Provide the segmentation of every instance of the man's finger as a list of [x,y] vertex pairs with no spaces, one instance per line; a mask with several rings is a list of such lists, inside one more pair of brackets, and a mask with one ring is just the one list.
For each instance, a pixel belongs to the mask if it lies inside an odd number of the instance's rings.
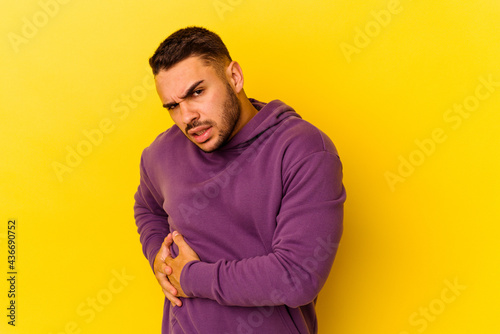
[[173,295],[177,295],[178,291],[177,290],[171,283],[166,275],[162,274],[157,274],[156,277],[159,283],[163,290],[167,291]]
[[[158,273],[166,275],[170,275],[172,272],[172,268],[166,264],[166,260],[170,257],[170,253],[166,247],[162,244],[162,245],[155,259],[154,264],[154,273],[156,274]],[[167,249],[167,251],[164,250]]]
[[164,238],[164,242],[163,242],[159,251],[159,255],[161,260],[163,261],[167,258],[166,257],[170,255],[170,251],[169,248],[172,242],[172,237],[170,233],[167,237]]
[[164,263],[162,263],[160,268],[160,272],[168,276],[172,274],[172,268],[165,262],[172,258],[169,256],[168,256],[167,257],[164,261]]
[[173,242],[173,238],[172,233],[169,233],[164,239],[164,243],[167,247],[168,248],[170,247]]
[[180,299],[176,297],[177,293],[177,291],[170,282],[167,277],[160,277],[158,280],[162,288],[163,292],[165,296],[172,304],[173,305],[181,306],[182,304],[181,300]]
[[163,289],[163,292],[166,298],[171,302],[172,306],[182,306],[182,301],[178,298],[176,297],[166,290]]

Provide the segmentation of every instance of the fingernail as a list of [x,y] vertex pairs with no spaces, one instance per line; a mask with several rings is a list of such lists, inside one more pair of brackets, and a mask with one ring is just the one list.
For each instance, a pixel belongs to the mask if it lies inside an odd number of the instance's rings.
[[176,231],[174,231],[173,234],[174,237],[178,235],[179,233]]

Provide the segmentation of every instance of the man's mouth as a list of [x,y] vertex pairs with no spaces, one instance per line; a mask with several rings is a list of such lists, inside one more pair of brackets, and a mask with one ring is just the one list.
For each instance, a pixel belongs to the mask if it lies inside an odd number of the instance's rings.
[[193,135],[199,136],[206,132],[208,130],[206,129],[203,130],[199,132],[197,132]]
[[188,134],[193,138],[196,143],[202,143],[206,141],[210,138],[212,128],[213,127],[209,125],[205,125],[203,126],[199,126],[192,129],[188,131]]

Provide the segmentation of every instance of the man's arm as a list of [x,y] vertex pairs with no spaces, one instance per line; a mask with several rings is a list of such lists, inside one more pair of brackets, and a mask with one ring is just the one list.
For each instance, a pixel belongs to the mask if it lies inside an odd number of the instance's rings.
[[167,215],[161,205],[161,197],[151,184],[143,165],[143,160],[141,157],[140,174],[140,184],[135,195],[134,215],[140,236],[140,241],[142,245],[144,254],[149,261],[156,278],[160,285],[165,296],[174,304],[181,306],[182,302],[176,296],[178,292],[169,281],[167,275],[171,274],[171,268],[165,265],[165,260],[170,254],[170,247],[172,243],[172,237],[169,233]]
[[287,170],[283,176],[284,192],[281,209],[276,219],[276,229],[273,239],[272,252],[267,255],[235,261],[220,260],[214,263],[209,263],[193,260],[182,263],[172,263],[178,259],[167,258],[167,263],[174,268],[173,275],[177,275],[182,289],[187,296],[212,299],[223,305],[250,306],[287,305],[293,307],[304,305],[314,300],[325,283],[332,265],[342,233],[343,207],[345,192],[342,182],[342,167],[339,157],[332,152],[322,151],[304,157]]

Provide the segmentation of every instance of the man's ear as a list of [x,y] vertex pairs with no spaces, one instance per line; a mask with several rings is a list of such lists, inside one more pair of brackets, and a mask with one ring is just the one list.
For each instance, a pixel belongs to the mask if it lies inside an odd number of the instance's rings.
[[226,69],[226,75],[230,83],[233,87],[235,91],[236,94],[240,93],[241,90],[242,92],[244,81],[242,70],[240,66],[236,61],[232,61],[228,66]]

